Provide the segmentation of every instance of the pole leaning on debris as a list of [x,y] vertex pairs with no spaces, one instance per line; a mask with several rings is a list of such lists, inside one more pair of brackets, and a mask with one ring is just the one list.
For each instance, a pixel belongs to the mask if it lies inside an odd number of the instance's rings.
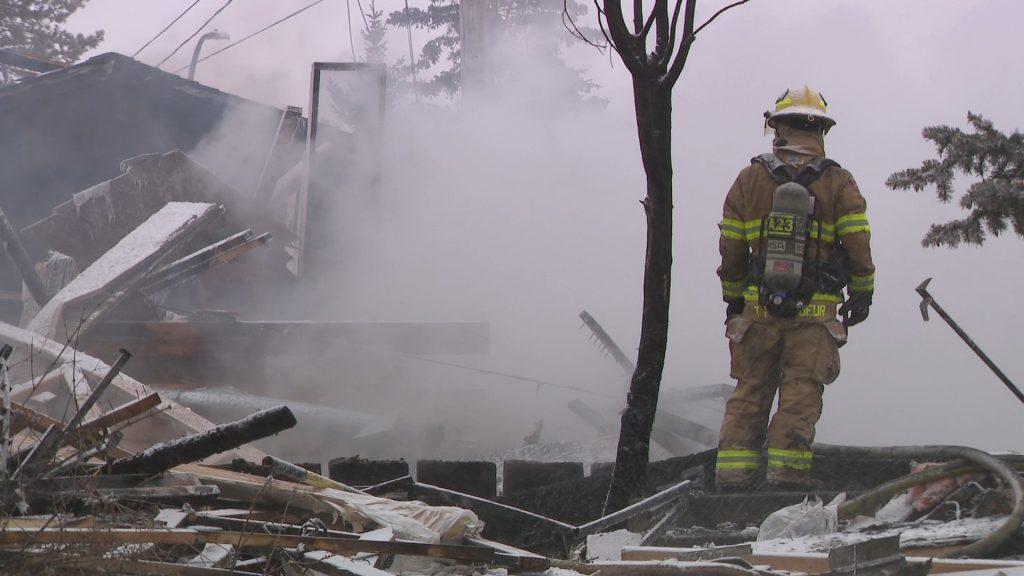
[[44,306],[50,297],[44,284],[37,273],[30,257],[22,244],[18,234],[4,212],[0,208],[0,247],[4,248],[19,271],[32,297],[40,307]]
[[920,309],[924,321],[928,321],[928,307],[931,306],[939,315],[993,372],[1020,401],[1024,404],[1024,395],[981,349],[973,340],[936,302],[926,289],[932,278],[928,278],[915,289],[922,298]]
[[11,445],[10,422],[12,413],[11,406],[10,385],[8,377],[7,363],[14,349],[9,345],[5,343],[0,351],[0,386],[2,386],[2,406],[0,406],[0,419],[2,419],[2,435],[0,435],[0,479],[6,480],[8,475],[8,463]]

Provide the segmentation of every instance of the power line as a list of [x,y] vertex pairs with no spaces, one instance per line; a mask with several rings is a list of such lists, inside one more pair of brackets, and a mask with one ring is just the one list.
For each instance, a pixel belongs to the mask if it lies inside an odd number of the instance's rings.
[[152,43],[189,12],[192,8],[198,4],[200,0],[195,0],[187,8],[165,27],[132,55],[134,59],[138,54]]
[[[202,62],[219,54],[257,35],[295,16],[303,12],[324,1],[325,0],[316,0],[316,1],[270,24],[251,34],[216,51],[198,60],[197,63]],[[185,70],[190,66],[185,66],[175,71],[176,74]]]
[[359,8],[360,14],[363,20],[364,24],[364,29],[368,31],[369,29],[369,25],[367,20],[365,11],[361,3],[361,0],[356,0]]
[[356,56],[354,46],[354,41],[352,27],[351,11],[350,0],[346,0],[346,8],[348,27],[348,33],[350,41],[350,45],[352,57],[352,61],[355,62],[356,60]]
[[175,54],[179,50],[193,38],[197,35],[219,14],[232,3],[233,0],[228,0],[194,32],[187,38],[166,57],[155,66],[158,68]]

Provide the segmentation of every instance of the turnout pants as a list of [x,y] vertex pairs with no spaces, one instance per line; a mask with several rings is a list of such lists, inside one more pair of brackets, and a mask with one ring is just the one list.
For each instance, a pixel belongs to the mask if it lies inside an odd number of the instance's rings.
[[[758,481],[762,464],[762,450],[766,451],[766,477],[768,481],[802,483],[809,482],[815,427],[821,415],[824,384],[834,380],[839,370],[838,341],[845,340],[845,331],[836,319],[755,317],[748,306],[744,315],[730,320],[727,334],[730,340],[731,376],[737,380],[737,387],[727,403],[720,434],[716,472],[716,484],[750,485]],[[778,409],[768,422],[776,393],[778,397]]]

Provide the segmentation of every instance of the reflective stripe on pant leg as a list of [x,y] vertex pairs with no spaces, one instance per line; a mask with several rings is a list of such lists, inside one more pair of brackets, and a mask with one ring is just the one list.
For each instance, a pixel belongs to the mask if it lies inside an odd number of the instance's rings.
[[786,450],[773,448],[768,448],[767,452],[768,454],[767,465],[769,469],[785,469],[803,472],[809,471],[811,467],[813,457],[813,453],[810,451]]
[[757,470],[760,464],[761,453],[757,451],[747,450],[719,450],[717,455],[716,466],[716,470]]
[[781,347],[781,336],[773,321],[754,321],[740,342],[730,342],[731,362],[731,375],[737,379],[737,386],[727,403],[720,432],[716,470],[716,484],[750,484],[756,481],[762,462],[761,451],[765,443],[767,425],[777,384],[778,354]]
[[778,371],[778,355],[781,348],[781,335],[773,322],[754,321],[740,342],[729,342],[731,361],[730,372],[732,377],[737,379],[737,386],[727,402],[719,436],[719,450],[752,450],[759,451],[764,447],[766,430],[777,384],[775,376]]
[[769,426],[767,445],[769,450],[768,465],[768,479],[791,481],[801,481],[809,476],[813,454],[811,448],[815,435],[815,428],[822,411],[823,380],[834,366],[837,354],[835,341],[822,322],[811,322],[796,320],[785,329],[782,365],[783,379],[779,388],[779,406]]

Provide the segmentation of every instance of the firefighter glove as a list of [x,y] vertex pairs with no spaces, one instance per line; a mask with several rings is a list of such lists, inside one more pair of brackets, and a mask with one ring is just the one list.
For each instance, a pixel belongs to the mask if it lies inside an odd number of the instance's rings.
[[869,313],[869,308],[872,303],[872,292],[851,292],[847,301],[839,308],[839,313],[843,318],[843,323],[844,327],[849,327],[860,323],[868,317]]
[[727,300],[726,321],[743,313],[745,305],[745,302],[743,298],[736,298],[734,299]]

